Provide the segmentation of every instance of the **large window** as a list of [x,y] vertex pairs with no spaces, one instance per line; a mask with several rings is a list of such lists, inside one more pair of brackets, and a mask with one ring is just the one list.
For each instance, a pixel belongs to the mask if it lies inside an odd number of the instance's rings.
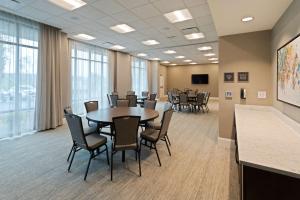
[[148,91],[148,83],[147,66],[147,62],[146,60],[134,57],[132,57],[132,66],[131,70],[132,78],[132,90],[136,92],[137,95],[141,95],[142,91]]
[[37,73],[38,51],[39,29],[39,25],[31,21],[5,13],[0,11],[0,131],[0,138],[3,138],[17,136],[27,132],[33,131],[34,127],[35,98],[36,96],[36,77]]
[[98,100],[101,107],[108,107],[106,95],[109,91],[109,76],[108,55],[108,51],[98,47],[90,45],[85,44],[71,40],[70,43],[71,43],[72,55],[72,104],[73,112],[77,114],[85,114],[84,102],[91,100]]

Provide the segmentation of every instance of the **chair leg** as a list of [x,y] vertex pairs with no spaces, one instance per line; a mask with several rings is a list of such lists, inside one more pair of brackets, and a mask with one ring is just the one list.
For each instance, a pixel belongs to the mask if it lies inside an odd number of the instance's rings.
[[167,141],[168,139],[169,146],[171,146],[171,143],[168,135],[166,135]]
[[74,144],[73,145],[69,153],[67,160],[68,163],[70,158],[70,157],[73,150]]
[[90,151],[90,156],[86,170],[84,178],[85,181],[88,173],[88,172],[90,164],[91,161],[94,156],[94,151],[92,151],[91,153]]
[[161,166],[161,163],[159,155],[157,149],[156,144],[154,144],[154,148],[156,152],[157,158],[158,158],[159,166]]
[[111,182],[113,179],[113,149],[111,152],[111,162],[110,165],[111,163],[110,169],[111,167]]
[[135,152],[135,156],[136,162],[138,159],[138,154],[136,150]]
[[109,161],[108,148],[106,144],[105,143],[106,151],[107,161],[108,165],[110,165]]
[[165,141],[170,157],[171,155],[171,154],[167,140],[167,137],[165,135]]
[[140,148],[136,151],[138,151],[138,155],[139,167],[139,176],[141,176],[141,161],[140,163],[141,152]]
[[69,164],[68,168],[68,172],[70,172],[70,169],[75,155],[76,151],[76,147],[74,145],[71,152],[73,152],[70,163]]

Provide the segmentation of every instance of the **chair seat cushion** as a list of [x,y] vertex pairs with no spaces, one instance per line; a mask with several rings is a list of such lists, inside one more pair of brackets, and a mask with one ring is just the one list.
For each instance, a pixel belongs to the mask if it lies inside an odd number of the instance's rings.
[[160,130],[161,126],[161,123],[159,122],[149,121],[148,123],[147,121],[147,126],[150,128],[158,130]]
[[144,139],[148,140],[149,141],[154,142],[158,140],[159,132],[161,131],[151,128],[147,128],[146,130],[141,133],[141,138]]
[[131,144],[121,145],[115,145],[114,149],[117,150],[133,150],[137,149],[137,144],[135,143]]
[[88,145],[88,148],[92,149],[96,149],[101,146],[105,144],[106,144],[107,140],[107,138],[96,133],[95,134],[91,134],[86,136],[86,140]]

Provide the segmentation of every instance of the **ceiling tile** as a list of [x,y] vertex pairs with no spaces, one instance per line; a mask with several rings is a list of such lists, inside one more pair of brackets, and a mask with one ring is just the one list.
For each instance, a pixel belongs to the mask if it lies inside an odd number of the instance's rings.
[[110,15],[110,14],[114,14],[122,11],[126,9],[122,6],[122,5],[115,1],[109,0],[98,0],[91,4],[91,6],[96,7],[94,8],[98,9],[103,12]]
[[31,4],[31,6],[42,11],[50,13],[53,15],[60,15],[67,12],[66,10],[56,5],[45,0],[44,1],[40,0],[36,0],[35,2]]
[[[122,23],[127,23],[138,20],[139,18],[131,12],[129,11],[124,10],[126,11],[123,11],[112,15],[113,18],[121,22]],[[131,25],[134,26],[134,24]]]
[[29,6],[27,6],[23,7],[24,8],[18,10],[18,13],[26,16],[32,18],[30,19],[40,20],[44,20],[51,17],[48,13],[38,10]]
[[148,4],[146,5],[132,9],[132,12],[136,14],[136,15],[142,19],[145,19],[156,16],[161,15],[161,14],[155,7],[150,4]]
[[121,22],[109,16],[106,16],[106,17],[98,19],[97,18],[97,22],[106,26],[108,30],[109,29],[110,31],[109,27],[113,26],[120,23]]
[[168,0],[159,0],[154,2],[153,1],[153,5],[163,13],[166,13],[171,12],[176,10],[180,10],[186,8],[186,7],[182,0],[172,0],[172,2],[171,2]]
[[87,5],[82,7],[81,7],[71,12],[73,12],[80,15],[92,20],[97,19],[108,16],[106,14],[91,6]]
[[212,24],[213,22],[212,16],[210,15],[206,15],[195,19],[196,22],[198,26],[200,26],[208,24]]
[[188,7],[192,7],[197,6],[203,4],[204,4],[208,1],[204,0],[183,0],[186,6]]
[[202,4],[202,5],[189,8],[190,11],[193,17],[193,18],[197,18],[205,16],[210,14],[210,10],[208,4],[206,3],[207,4]]
[[148,0],[117,0],[120,4],[129,9],[136,7],[138,7],[144,5],[148,3]]

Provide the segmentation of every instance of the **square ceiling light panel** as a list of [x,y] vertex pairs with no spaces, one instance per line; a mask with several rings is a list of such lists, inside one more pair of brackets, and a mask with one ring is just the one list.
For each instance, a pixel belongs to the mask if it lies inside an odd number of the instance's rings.
[[190,40],[197,39],[201,39],[205,37],[203,33],[201,32],[197,33],[193,33],[184,35],[186,39]]
[[58,6],[63,8],[64,9],[71,11],[81,7],[87,4],[85,3],[87,2],[85,2],[81,0],[47,0],[50,2]]
[[128,33],[134,31],[135,31],[135,29],[131,27],[126,24],[118,24],[120,25],[116,25],[109,28],[117,32],[122,33]]
[[168,13],[164,14],[164,15],[171,23],[175,23],[184,21],[192,19],[192,15],[190,13],[188,9],[181,9],[183,10],[178,10]]

